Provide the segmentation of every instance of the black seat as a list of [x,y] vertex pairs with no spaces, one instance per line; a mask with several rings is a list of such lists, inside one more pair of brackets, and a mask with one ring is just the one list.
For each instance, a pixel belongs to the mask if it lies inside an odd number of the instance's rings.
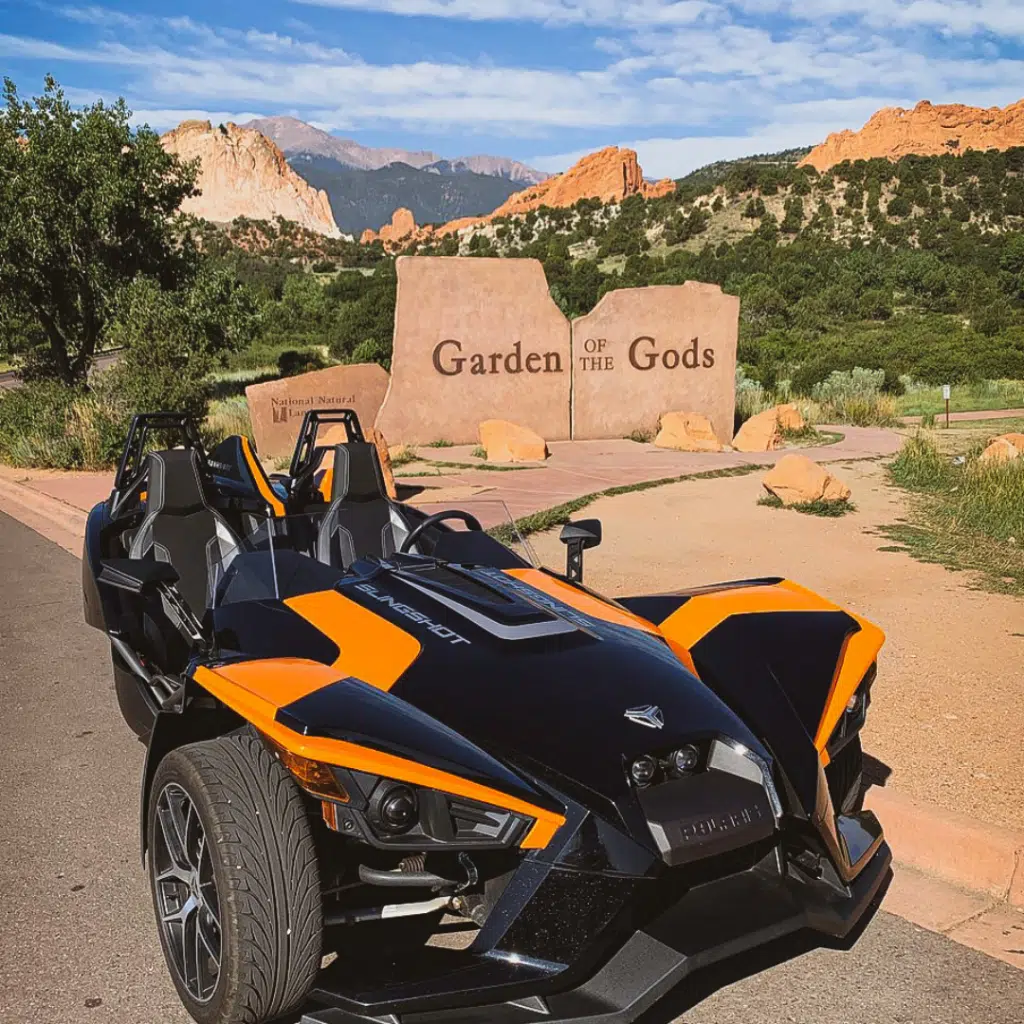
[[172,564],[179,574],[178,589],[194,613],[200,618],[210,603],[209,583],[215,566],[221,566],[235,554],[239,539],[221,514],[209,505],[197,453],[190,449],[176,449],[148,454],[147,507],[146,515],[131,541],[128,555],[133,558],[151,557]]
[[370,556],[386,558],[394,554],[407,532],[400,513],[388,497],[377,451],[373,443],[354,442],[337,445],[334,449],[333,479],[330,504],[320,524],[317,548],[318,561],[337,567],[347,568],[357,559]]

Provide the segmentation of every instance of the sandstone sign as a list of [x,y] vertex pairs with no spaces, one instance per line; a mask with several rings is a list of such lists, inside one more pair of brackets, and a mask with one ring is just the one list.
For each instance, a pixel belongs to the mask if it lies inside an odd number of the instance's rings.
[[579,439],[622,438],[636,431],[657,432],[660,415],[675,409],[706,416],[719,440],[727,444],[732,436],[735,402],[735,372],[740,299],[724,294],[718,285],[689,282],[679,286],[656,286],[618,290],[606,294],[591,313],[572,322],[572,436]]
[[388,387],[388,373],[375,362],[340,366],[250,386],[246,390],[254,436],[260,456],[276,458],[289,455],[293,451],[304,414],[311,409],[332,409],[351,408],[355,410],[364,428],[371,427],[376,419]]
[[535,260],[446,257],[400,257],[397,261],[398,282],[391,382],[377,424],[388,439],[407,444],[427,444],[440,439],[462,444],[477,442],[479,423],[498,417],[509,418],[549,441],[570,438],[570,325],[550,296],[542,264]]

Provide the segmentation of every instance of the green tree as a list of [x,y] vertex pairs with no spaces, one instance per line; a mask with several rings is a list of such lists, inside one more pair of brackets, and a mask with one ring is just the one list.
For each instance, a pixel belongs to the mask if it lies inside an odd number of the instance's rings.
[[123,99],[109,107],[99,102],[76,112],[53,79],[46,77],[44,95],[22,102],[11,79],[4,79],[4,105],[0,114],[0,342],[28,343],[28,356],[38,375],[53,376],[69,384],[83,381],[121,290],[139,275],[151,276],[163,288],[180,287],[195,271],[196,252],[177,243],[170,221],[184,198],[195,194],[196,169],[164,151],[156,134],[147,128],[132,129]]
[[372,279],[372,286],[362,297],[343,308],[337,322],[337,336],[331,347],[332,354],[337,358],[358,362],[377,361],[386,367],[390,366],[397,287],[397,278],[393,260],[379,266]]
[[162,290],[156,280],[140,277],[122,290],[108,330],[112,342],[125,348],[124,356],[105,377],[110,390],[131,412],[184,411],[203,421],[209,399],[209,374],[227,354],[251,343],[259,326],[260,313],[251,292],[220,271],[201,272],[191,287],[174,291]]

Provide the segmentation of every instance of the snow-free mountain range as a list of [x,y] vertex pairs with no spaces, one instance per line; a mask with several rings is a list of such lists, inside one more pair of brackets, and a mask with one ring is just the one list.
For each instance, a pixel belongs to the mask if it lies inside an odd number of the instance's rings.
[[433,152],[363,146],[354,140],[337,137],[293,117],[281,116],[251,120],[240,127],[258,131],[277,145],[291,166],[315,188],[327,192],[336,224],[342,232],[358,236],[366,228],[380,228],[400,206],[411,209],[420,223],[442,222],[487,213],[501,205],[511,194],[545,179],[546,175],[515,160],[498,156],[477,155],[447,159]]
[[[182,210],[219,224],[241,217],[271,220],[279,216],[324,235],[337,237],[341,233],[394,245],[409,237],[441,236],[499,216],[517,216],[543,206],[565,207],[585,197],[613,203],[635,194],[655,197],[675,191],[674,181],[646,182],[634,151],[610,147],[585,157],[563,174],[551,178],[512,159],[485,155],[445,159],[432,152],[370,147],[332,135],[293,117],[273,117],[214,127],[209,121],[186,121],[163,137],[164,147],[185,159],[200,160],[199,195],[186,201]],[[1024,146],[1024,100],[1005,108],[978,108],[959,105],[935,106],[924,100],[911,110],[888,108],[877,112],[860,132],[837,132],[811,150],[801,162],[823,172],[841,161],[878,158],[893,160],[911,154],[929,155]]]

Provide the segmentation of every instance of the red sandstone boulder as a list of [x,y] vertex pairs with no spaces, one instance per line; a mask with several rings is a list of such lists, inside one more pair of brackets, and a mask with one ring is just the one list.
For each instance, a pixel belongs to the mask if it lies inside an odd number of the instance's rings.
[[986,463],[999,463],[1012,461],[1018,459],[1024,452],[1024,445],[1020,448],[1011,441],[1007,435],[993,440],[979,457],[979,461]]
[[805,428],[806,422],[802,413],[798,407],[793,403],[776,406],[776,411],[779,425],[781,430],[788,431],[799,431]]
[[851,494],[849,487],[821,465],[802,455],[791,454],[783,457],[763,478],[763,485],[767,491],[780,499],[784,505],[804,504],[820,501],[847,501]]
[[735,450],[743,452],[763,452],[775,450],[782,447],[782,438],[777,409],[773,408],[753,416],[743,424],[733,440],[732,446]]
[[543,438],[528,428],[504,420],[488,420],[479,425],[480,443],[487,453],[487,461],[499,463],[543,461],[548,455],[546,443]]
[[660,430],[654,442],[659,447],[692,452],[707,451],[714,452],[721,451],[723,446],[716,436],[709,419],[697,413],[671,412],[663,415],[660,420]]

